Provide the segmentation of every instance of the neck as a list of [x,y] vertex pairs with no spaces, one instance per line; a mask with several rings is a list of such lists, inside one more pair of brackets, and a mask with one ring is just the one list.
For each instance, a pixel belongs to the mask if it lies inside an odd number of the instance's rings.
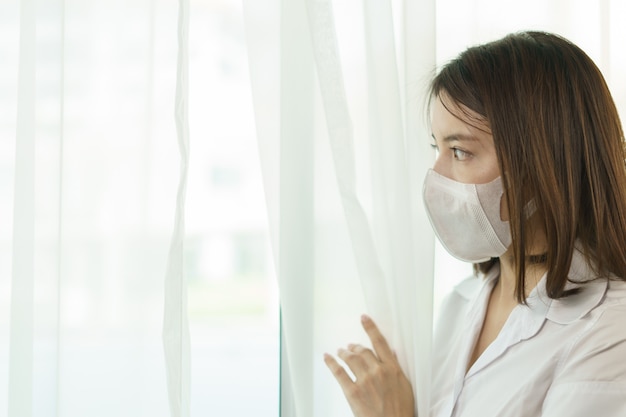
[[[517,275],[512,244],[505,253],[500,258],[500,278],[494,290],[493,295],[507,305],[518,304],[515,293],[517,279]],[[541,226],[539,213],[535,213],[529,220],[531,232],[525,246],[528,255],[541,255],[547,252],[548,245],[546,236],[543,228]],[[529,262],[528,258],[522,261],[526,262],[525,269],[524,283],[525,297],[529,296],[547,270],[545,262]]]
[[[513,255],[510,247],[507,252],[500,257],[500,278],[494,289],[494,296],[502,302],[508,304],[517,304],[518,302],[515,296],[515,292],[517,279],[517,274]],[[524,286],[525,292],[525,296],[528,297],[532,291],[537,285],[547,270],[544,263],[533,263],[527,262],[525,266]],[[540,250],[538,253],[542,253]],[[535,253],[534,251],[530,253]]]

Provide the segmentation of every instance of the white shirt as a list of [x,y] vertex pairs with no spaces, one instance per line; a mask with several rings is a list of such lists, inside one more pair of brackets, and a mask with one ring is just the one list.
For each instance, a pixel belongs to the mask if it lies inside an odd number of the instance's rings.
[[[434,340],[433,377],[431,417],[626,417],[626,282],[615,280],[599,279],[582,285],[569,283],[566,288],[582,287],[579,293],[559,300],[552,300],[547,296],[544,277],[528,297],[528,306],[518,305],[511,313],[498,336],[466,373],[467,364],[481,329],[490,293],[499,275],[498,267],[494,267],[484,280],[470,278],[459,284],[444,303]],[[594,277],[580,252],[575,252],[568,278],[575,282],[588,281]]]

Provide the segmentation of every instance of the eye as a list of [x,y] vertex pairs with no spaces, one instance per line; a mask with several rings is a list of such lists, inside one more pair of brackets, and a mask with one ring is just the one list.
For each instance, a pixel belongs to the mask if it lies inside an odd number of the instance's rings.
[[458,148],[451,148],[454,158],[459,161],[465,161],[472,155],[462,150]]

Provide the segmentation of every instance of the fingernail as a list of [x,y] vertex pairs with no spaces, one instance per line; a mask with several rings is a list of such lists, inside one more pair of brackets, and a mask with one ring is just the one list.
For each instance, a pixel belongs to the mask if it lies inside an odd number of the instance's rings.
[[361,319],[362,322],[366,322],[371,320],[369,316],[365,314],[362,314]]

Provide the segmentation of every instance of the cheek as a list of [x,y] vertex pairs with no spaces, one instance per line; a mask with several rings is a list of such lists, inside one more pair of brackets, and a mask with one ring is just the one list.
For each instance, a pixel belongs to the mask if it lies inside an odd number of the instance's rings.
[[480,174],[480,182],[485,183],[492,181],[501,175],[499,166],[497,158],[494,151],[493,153],[490,153],[484,158],[480,161],[480,165],[482,168]]

